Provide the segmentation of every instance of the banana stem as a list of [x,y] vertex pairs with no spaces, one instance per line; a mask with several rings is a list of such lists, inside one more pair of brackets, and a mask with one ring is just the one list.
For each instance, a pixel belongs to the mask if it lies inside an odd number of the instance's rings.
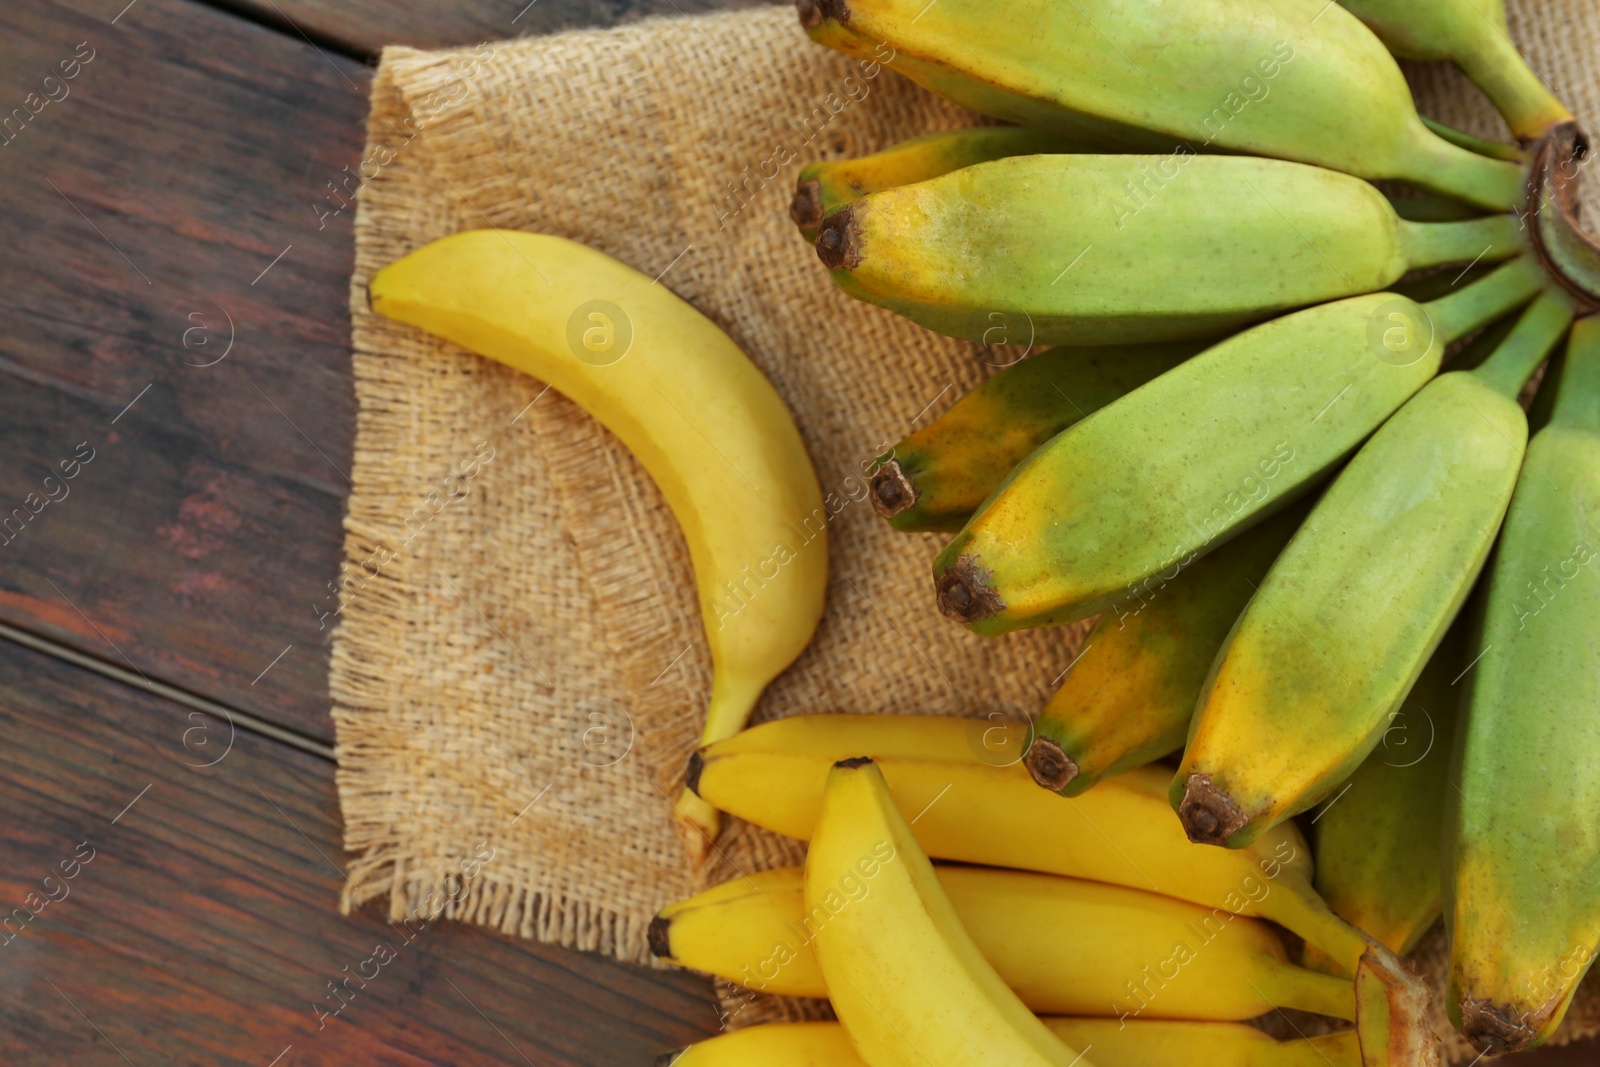
[[1518,138],[1526,142],[1540,138],[1554,126],[1573,119],[1572,112],[1547,88],[1501,27],[1494,27],[1489,31],[1475,35],[1478,48],[1457,58],[1458,65],[1494,104],[1510,125]]
[[1492,159],[1451,143],[1419,123],[1416,128],[1414,156],[1393,177],[1456,197],[1492,211],[1509,211],[1524,199],[1527,176],[1527,167],[1508,161]]
[[1422,115],[1423,124],[1432,131],[1451,143],[1481,155],[1516,163],[1526,163],[1530,160],[1527,151],[1518,145],[1476,137]]
[[1600,435],[1600,318],[1586,318],[1573,326],[1559,380],[1556,384],[1555,403],[1551,416],[1551,423]]
[[1454,341],[1508,313],[1530,300],[1543,288],[1543,279],[1536,263],[1527,257],[1519,257],[1484,277],[1445,297],[1430,302],[1426,306],[1435,328],[1445,342]]
[[1507,259],[1526,250],[1519,221],[1514,215],[1504,214],[1460,221],[1422,222],[1400,221],[1399,228],[1401,246],[1409,266],[1414,269],[1456,262],[1491,262]]
[[1274,960],[1263,960],[1263,990],[1270,994],[1274,1008],[1292,1008],[1348,1021],[1356,1019],[1356,997],[1353,981]]
[[[752,681],[725,669],[714,669],[713,684],[701,740],[701,745],[708,745],[732,736],[743,729],[755,704],[765,689],[765,681]],[[722,825],[721,812],[686,787],[674,803],[674,812],[679,830],[691,859],[698,866],[708,858]]]
[[1563,291],[1552,289],[1542,294],[1536,302],[1526,310],[1508,336],[1482,365],[1472,372],[1502,394],[1514,399],[1567,331],[1573,320],[1574,308],[1572,300]]
[[1303,938],[1307,943],[1320,949],[1349,976],[1355,976],[1361,957],[1372,945],[1353,925],[1336,914],[1307,882],[1280,882],[1255,911],[1261,916],[1275,922]]

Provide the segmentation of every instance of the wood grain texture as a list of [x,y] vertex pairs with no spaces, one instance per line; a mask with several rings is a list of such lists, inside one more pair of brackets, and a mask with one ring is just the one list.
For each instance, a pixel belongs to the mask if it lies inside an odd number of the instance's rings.
[[[431,1064],[640,1065],[661,1051],[702,1037],[715,1025],[709,983],[686,974],[633,968],[443,920],[405,931],[367,913],[343,919],[335,913],[343,864],[331,763],[240,731],[227,751],[227,725],[212,722],[205,737],[184,711],[46,658],[0,642],[0,887],[0,915],[39,913],[0,928],[0,1059],[11,1066],[120,1063],[114,1047],[133,1064],[263,1067],[292,1045],[278,1067],[312,1064],[418,1065]],[[349,984],[350,1000],[336,1016],[328,984],[357,970],[376,977]],[[393,959],[368,963],[380,943],[392,947]],[[60,867],[93,852],[68,880]]]
[[291,35],[300,33],[351,56],[375,57],[386,43],[428,48],[465,45],[519,36],[546,34],[575,28],[616,26],[642,18],[761,6],[785,0],[520,0],[388,0],[380,4],[364,0],[227,0],[226,5],[269,25],[281,25]]
[[[326,625],[318,616],[337,572],[353,423],[346,297],[352,254],[351,216],[326,185],[360,157],[369,70],[298,40],[186,0],[139,0],[111,24],[126,0],[23,1],[0,6],[0,116],[22,108],[0,132],[0,177],[9,198],[0,251],[0,297],[8,326],[0,338],[0,415],[6,430],[0,472],[0,532],[0,619],[328,741]],[[63,484],[58,466],[82,445],[94,458]],[[86,55],[67,81],[60,65]]]

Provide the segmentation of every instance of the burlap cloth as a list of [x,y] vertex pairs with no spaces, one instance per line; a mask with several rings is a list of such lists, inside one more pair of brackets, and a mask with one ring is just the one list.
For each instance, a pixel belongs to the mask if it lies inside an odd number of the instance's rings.
[[[866,504],[863,472],[877,454],[991,372],[984,353],[842,296],[785,214],[797,171],[810,160],[868,153],[910,136],[973,123],[974,117],[901,79],[810,44],[788,7],[630,25],[442,52],[386,48],[375,82],[359,196],[351,302],[358,423],[331,681],[349,869],[346,908],[386,895],[391,917],[435,910],[510,933],[644,962],[646,925],[660,905],[732,873],[800,859],[797,845],[735,823],[708,871],[690,871],[668,813],[708,695],[709,671],[684,542],[663,499],[627,451],[578,408],[540,383],[370,313],[363,288],[373,270],[440,236],[485,225],[550,232],[585,242],[660,280],[733,335],[791,405],[828,500],[833,568],[826,616],[809,651],[766,692],[757,719],[822,710],[968,715],[1035,713],[1072,657],[1082,631],[1041,631],[982,641],[936,615],[927,570],[939,538],[893,534]],[[1600,115],[1600,80],[1593,76],[1600,31],[1591,0],[1549,0],[1514,11],[1515,33],[1539,68],[1580,114]],[[1416,69],[1423,111],[1467,130],[1496,134],[1499,122],[1452,70]],[[1573,1028],[1593,1032],[1600,1017],[1591,997],[1573,1012]],[[774,1011],[738,1011],[735,1025]]]

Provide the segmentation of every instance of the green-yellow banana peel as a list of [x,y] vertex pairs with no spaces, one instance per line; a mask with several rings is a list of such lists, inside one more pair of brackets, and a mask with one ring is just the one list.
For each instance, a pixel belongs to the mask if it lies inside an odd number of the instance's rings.
[[1189,742],[1169,795],[1192,841],[1240,848],[1262,831],[1327,798],[1371,752],[1463,604],[1493,545],[1522,465],[1528,425],[1515,396],[1573,321],[1572,302],[1554,289],[1535,302],[1495,354],[1473,372],[1447,372],[1428,384],[1377,431],[1333,482],[1267,575],[1213,665]]
[[1354,297],[1283,316],[1220,343],[1102,409],[1048,442],[1017,467],[934,561],[935,590],[941,612],[983,635],[1066,622],[1105,610],[1138,590],[1172,579],[1198,558],[1296,498],[1339,464],[1436,373],[1446,344],[1530,301],[1545,282],[1536,265],[1525,256],[1425,306],[1390,292]]
[[1195,561],[1172,581],[1133,593],[1104,613],[1086,638],[1084,648],[1034,725],[1034,738],[1024,760],[1039,785],[1073,798],[1103,779],[1151,762],[1183,747],[1194,708],[1216,653],[1255,588],[1309,509],[1304,502],[1283,510],[1212,553]]
[[1418,116],[1404,77],[1389,51],[1351,13],[1320,0],[1076,0],[1066,5],[1047,0],[938,0],[797,0],[802,23],[815,40],[880,61],[926,87],[975,110],[1027,126],[1078,132],[1088,129],[1169,151],[1181,143],[1193,151],[1212,149],[1297,160],[1368,178],[1402,180],[1494,210],[1507,210],[1523,197],[1524,167],[1472,153],[1430,132]]
[[992,330],[995,313],[1028,325],[1030,335],[1045,344],[1109,344],[1207,337],[1295,308],[1382,290],[1412,270],[1453,262],[1505,260],[1527,249],[1518,220],[1510,213],[1446,223],[1401,220],[1388,200],[1366,181],[1320,167],[1248,156],[1030,155],[976,164],[932,179],[867,195],[828,215],[819,231],[817,253],[850,292],[945,334],[979,341]]
[[[1464,667],[1465,621],[1458,618],[1393,717],[1385,726],[1377,747],[1315,818],[1315,886],[1335,911],[1401,956],[1409,954],[1442,913],[1441,846],[1460,691],[1453,686]],[[1307,962],[1342,972],[1334,960],[1308,947]]]
[[1169,342],[1159,344],[1049,349],[1008,365],[965,395],[927,426],[897,443],[871,480],[871,500],[876,511],[900,531],[957,530],[1019,462],[1058,433],[1200,351],[1205,345],[1195,342]]
[[1600,594],[1600,418],[1600,320],[1585,319],[1576,326],[1560,373],[1551,421],[1533,437],[1489,575],[1471,654],[1482,653],[1470,671],[1450,826],[1445,912],[1453,943],[1447,1008],[1459,1028],[1478,1048],[1498,1054],[1540,1044],[1557,1028],[1600,943],[1600,836],[1594,817],[1600,803]]
[[878,152],[860,157],[811,163],[800,172],[789,214],[807,242],[814,242],[823,217],[832,211],[867,194],[931,179],[964,167],[1005,157],[1043,153],[1104,152],[1114,147],[1102,139],[1070,136],[1012,126],[982,126],[931,134],[898,143]]
[[1453,62],[1489,97],[1520,139],[1531,141],[1543,136],[1555,124],[1573,119],[1570,110],[1555,97],[1513,42],[1508,31],[1504,0],[1341,0],[1341,5],[1361,19],[1400,57]]

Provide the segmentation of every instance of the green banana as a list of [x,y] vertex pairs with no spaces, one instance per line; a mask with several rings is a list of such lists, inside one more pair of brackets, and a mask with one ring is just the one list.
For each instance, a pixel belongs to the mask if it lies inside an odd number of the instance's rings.
[[974,164],[1012,156],[1051,153],[1103,151],[1112,146],[1084,137],[1076,137],[1010,126],[981,126],[916,137],[867,156],[813,163],[801,170],[789,214],[807,242],[814,242],[823,217],[835,209],[868,194],[934,178]]
[[1472,372],[1447,372],[1428,384],[1375,433],[1334,481],[1262,582],[1213,666],[1170,797],[1192,841],[1238,848],[1266,829],[1322,800],[1365,760],[1462,605],[1486,560],[1510,500],[1527,441],[1527,419],[1514,398],[1573,320],[1573,304],[1563,293],[1551,289],[1530,308],[1493,356]]
[[1030,322],[1030,335],[1046,344],[1111,344],[1212,336],[1285,310],[1385,289],[1410,270],[1452,262],[1504,260],[1524,250],[1516,217],[1506,214],[1454,222],[1418,223],[1400,220],[1389,200],[1359,177],[1269,158],[1185,155],[1170,157],[1131,155],[1032,155],[977,164],[930,180],[868,194],[825,218],[815,247],[844,290],[944,334],[981,341],[995,313]]
[[1008,365],[955,402],[933,422],[894,445],[891,457],[875,472],[871,484],[872,506],[898,531],[957,530],[1012,469],[1040,445],[1083,418],[1182,362],[1205,347],[1196,342],[1169,342],[1160,344],[1050,349]]
[[1437,301],[1422,306],[1392,292],[1355,297],[1283,316],[1224,341],[1095,413],[1047,443],[1017,467],[938,557],[933,567],[939,608],[982,635],[1068,621],[1104,610],[1134,587],[1161,581],[1294,498],[1343,459],[1436,373],[1445,345],[1530,300],[1544,282],[1538,267],[1525,256]]
[[1572,113],[1554,96],[1513,43],[1509,35],[1504,0],[1341,0],[1342,6],[1364,21],[1399,57],[1454,62],[1487,95],[1522,140],[1531,141],[1543,136],[1553,125],[1572,120]]
[[1422,124],[1401,71],[1388,51],[1353,15],[1322,0],[1076,0],[1064,5],[1047,0],[939,0],[797,0],[801,21],[813,39],[857,56],[883,62],[925,87],[983,113],[1035,128],[1090,132],[1164,150],[1179,142],[1190,152],[1208,148],[1316,164],[1370,179],[1398,179],[1495,210],[1506,210],[1522,199],[1524,169],[1453,145]]
[[1102,615],[1059,689],[1034,723],[1034,737],[1024,761],[1041,787],[1076,797],[1103,779],[1158,759],[1182,747],[1194,708],[1216,653],[1268,567],[1293,534],[1308,509],[1298,505],[1280,512],[1211,554],[1194,562],[1169,584],[1143,593],[1133,592]]
[[1468,648],[1482,650],[1468,677],[1446,872],[1446,917],[1453,947],[1447,1007],[1458,1027],[1478,1048],[1497,1053],[1538,1045],[1555,1030],[1600,944],[1600,839],[1594,820],[1600,805],[1600,738],[1594,714],[1600,700],[1600,596],[1597,592],[1596,517],[1600,515],[1600,320],[1586,318],[1575,327],[1557,382],[1551,420],[1532,439],[1479,608],[1476,639]]
[[[1431,658],[1383,734],[1382,740],[1315,820],[1315,886],[1335,911],[1400,955],[1409,955],[1442,912],[1441,844],[1459,696],[1453,685],[1464,666],[1465,627],[1458,620]],[[1308,947],[1307,963],[1342,971],[1331,959]]]

